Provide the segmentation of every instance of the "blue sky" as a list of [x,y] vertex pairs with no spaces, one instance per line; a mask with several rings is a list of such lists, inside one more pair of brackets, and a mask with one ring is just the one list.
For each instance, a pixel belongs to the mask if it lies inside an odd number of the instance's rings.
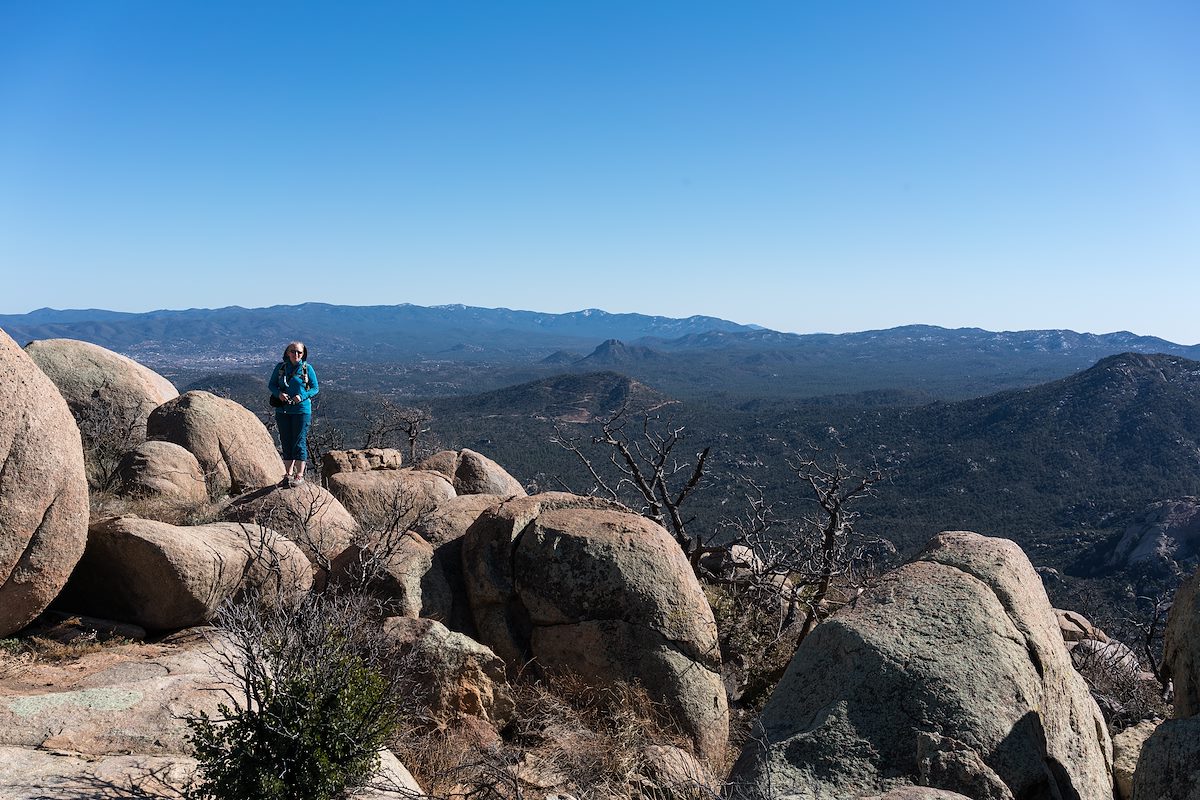
[[45,307],[133,310],[289,303],[461,303],[559,312],[591,307],[675,316],[708,314],[789,331],[850,331],[913,323],[1010,329],[1130,330],[1192,344],[1200,334],[1200,3],[1090,0],[943,2],[625,2],[214,2],[0,0],[0,314]]

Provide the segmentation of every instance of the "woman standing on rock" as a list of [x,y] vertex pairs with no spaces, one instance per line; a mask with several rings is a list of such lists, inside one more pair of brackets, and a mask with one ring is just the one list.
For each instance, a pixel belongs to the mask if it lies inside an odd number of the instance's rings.
[[271,403],[276,407],[276,418],[286,472],[282,485],[289,486],[303,483],[308,454],[306,439],[311,420],[311,397],[318,393],[318,384],[315,372],[307,360],[308,356],[307,348],[302,342],[294,341],[286,346],[282,361],[276,365],[269,381],[270,394],[278,400]]

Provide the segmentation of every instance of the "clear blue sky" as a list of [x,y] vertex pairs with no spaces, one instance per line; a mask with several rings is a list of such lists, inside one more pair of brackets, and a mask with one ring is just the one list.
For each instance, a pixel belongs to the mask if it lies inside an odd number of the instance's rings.
[[707,314],[797,332],[858,330],[914,323],[1008,329],[1130,330],[1192,344],[1200,336],[1200,2],[1144,0],[709,2],[702,0],[285,2],[0,0],[0,313],[22,313],[41,306],[132,310],[305,302],[465,304],[560,312],[590,307],[676,316]]

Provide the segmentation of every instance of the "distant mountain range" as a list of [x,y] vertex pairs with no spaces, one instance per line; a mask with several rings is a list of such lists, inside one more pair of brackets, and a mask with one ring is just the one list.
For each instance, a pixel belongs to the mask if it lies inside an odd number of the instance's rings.
[[462,306],[343,306],[309,303],[256,309],[236,307],[131,313],[96,310],[40,310],[22,315],[0,315],[0,326],[21,344],[34,339],[66,337],[94,342],[166,371],[182,363],[190,369],[260,365],[276,359],[285,341],[302,337],[322,364],[422,362],[433,365],[408,383],[414,393],[459,393],[545,377],[557,372],[616,368],[650,385],[680,396],[720,393],[740,397],[807,397],[902,390],[905,400],[967,398],[1056,379],[1085,368],[1107,356],[1123,352],[1158,353],[1200,359],[1200,345],[1187,346],[1125,332],[1096,335],[1063,330],[1007,332],[916,326],[843,334],[789,334],[701,315],[683,319],[635,314],[613,314],[595,309],[559,314]]
[[613,314],[596,309],[560,314],[454,305],[426,307],[409,304],[386,306],[344,306],[307,302],[301,305],[248,309],[235,306],[217,309],[164,310],[144,313],[115,312],[95,309],[62,311],[45,308],[22,315],[0,315],[0,326],[18,341],[61,337],[87,340],[118,351],[135,350],[140,353],[190,351],[199,345],[207,349],[242,352],[262,349],[273,354],[286,339],[302,338],[316,351],[342,358],[365,355],[388,358],[435,357],[478,359],[526,359],[537,350],[544,356],[557,349],[581,346],[588,350],[604,339],[675,338],[718,331],[748,333],[761,329],[712,317],[696,316],[683,319],[637,314]]

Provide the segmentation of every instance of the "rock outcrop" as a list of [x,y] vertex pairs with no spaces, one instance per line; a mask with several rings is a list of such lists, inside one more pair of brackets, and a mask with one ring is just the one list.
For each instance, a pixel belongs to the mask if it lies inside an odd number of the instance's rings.
[[1196,572],[1177,590],[1164,634],[1163,668],[1173,681],[1175,694],[1172,718],[1162,722],[1144,742],[1133,778],[1132,797],[1136,800],[1194,800],[1200,796],[1200,572]]
[[1133,793],[1133,777],[1145,742],[1160,724],[1160,720],[1146,720],[1128,728],[1113,736],[1115,799],[1120,800],[1131,800]]
[[86,551],[56,605],[66,609],[131,623],[153,630],[169,630],[210,623],[221,603],[253,589],[268,604],[308,590],[312,584],[312,570],[308,560],[296,545],[268,529],[233,522],[186,527],[137,518],[110,518],[91,525]]
[[444,722],[461,715],[475,716],[499,729],[513,719],[515,712],[514,696],[507,682],[504,662],[487,647],[432,620],[395,617],[385,621],[384,631],[397,657],[405,666],[405,673],[414,677],[420,702],[428,708],[437,719]]
[[1071,797],[1107,798],[1112,790],[1111,747],[1105,724],[1084,682],[1072,666],[1040,579],[1021,550],[1011,541],[951,531],[935,537],[917,559],[888,574],[850,605],[820,625],[804,640],[762,714],[764,741],[748,744],[733,772],[730,783],[761,791],[768,780],[775,795],[831,800],[878,795],[910,785],[955,791],[973,798]]
[[369,448],[357,450],[340,450],[328,451],[323,455],[321,464],[322,476],[327,479],[333,475],[344,472],[368,472],[374,470],[401,469],[403,460],[400,450],[389,448]]
[[1174,684],[1174,708],[1173,719],[1200,716],[1200,571],[1196,571],[1176,592],[1164,633],[1163,662]]
[[451,482],[456,492],[461,495],[476,494],[491,494],[506,497],[527,495],[522,485],[494,461],[470,449],[463,449],[459,451],[446,450],[433,454],[415,465],[416,470],[429,470],[442,474]]
[[202,391],[190,391],[158,407],[150,414],[147,424],[147,438],[172,442],[185,448],[195,456],[214,492],[239,494],[279,482],[285,474],[281,458],[270,435],[260,420],[250,411],[236,402]]
[[698,754],[716,764],[728,737],[728,718],[715,625],[711,611],[680,548],[663,528],[615,504],[557,492],[511,500],[483,513],[463,538],[463,565],[473,614],[480,636],[514,671],[533,658],[542,670],[571,673],[595,685],[637,681],[664,704],[694,743]]
[[1054,612],[1063,638],[1068,645],[1072,643],[1087,640],[1102,642],[1108,642],[1109,638],[1103,631],[1096,627],[1085,617],[1077,612],[1055,608]]
[[194,770],[184,717],[204,711],[214,716],[223,697],[213,652],[205,646],[127,645],[88,653],[68,664],[41,663],[3,676],[0,686],[0,795],[7,800],[35,800],[41,798],[176,797]]
[[88,519],[88,492],[80,433],[67,405],[53,383],[7,334],[0,330],[0,447],[0,636],[6,636],[24,627],[46,608],[63,587],[85,548]]
[[201,505],[209,499],[203,471],[194,455],[179,445],[164,441],[146,441],[123,456],[117,468],[117,493],[123,496],[157,501],[180,507],[193,507]]
[[1194,560],[1200,553],[1200,499],[1193,497],[1184,497],[1151,504],[1139,518],[1130,523],[1108,559],[1107,567],[1129,569],[1164,576],[1175,570],[1178,564]]
[[[187,646],[168,644],[111,646],[63,664],[40,663],[21,671],[0,674],[0,796],[7,800],[72,800],[104,798],[180,798],[196,771],[186,719],[202,712],[219,717],[218,703],[229,701],[224,691],[231,686],[216,646],[205,637],[187,636]],[[425,795],[410,774],[390,751],[382,750],[379,768],[370,786],[350,794],[348,800],[401,800]]]
[[327,478],[328,489],[364,529],[404,531],[421,516],[456,494],[448,480],[436,473],[409,469],[379,469],[365,472],[339,472]]
[[441,619],[451,628],[472,635],[475,628],[467,597],[467,592],[462,569],[462,539],[466,532],[485,511],[503,502],[507,498],[488,494],[468,494],[449,498],[413,522],[412,531],[421,536],[434,547],[433,569],[441,571],[449,590],[451,602],[449,617]]

